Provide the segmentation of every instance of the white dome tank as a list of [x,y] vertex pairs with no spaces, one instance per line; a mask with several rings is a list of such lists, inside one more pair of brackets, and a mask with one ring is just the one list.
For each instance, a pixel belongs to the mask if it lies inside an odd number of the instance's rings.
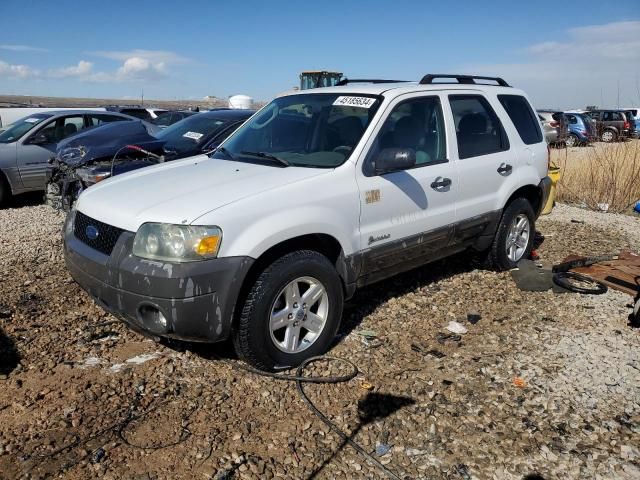
[[229,108],[234,109],[251,109],[253,102],[253,98],[246,95],[234,95],[229,98]]

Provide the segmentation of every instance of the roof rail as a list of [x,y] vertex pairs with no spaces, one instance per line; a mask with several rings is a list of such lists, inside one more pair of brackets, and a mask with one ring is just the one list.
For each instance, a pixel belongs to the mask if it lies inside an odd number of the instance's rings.
[[345,77],[338,82],[335,86],[343,86],[352,83],[370,83],[374,84],[391,83],[406,83],[410,81],[402,80],[376,79],[349,79]]
[[455,83],[453,82],[435,82],[432,80],[441,78],[446,79],[455,79],[460,84],[477,84],[475,80],[486,80],[495,81],[499,86],[510,87],[510,85],[503,79],[499,77],[480,76],[449,74],[427,74],[420,80],[420,84],[449,83]]

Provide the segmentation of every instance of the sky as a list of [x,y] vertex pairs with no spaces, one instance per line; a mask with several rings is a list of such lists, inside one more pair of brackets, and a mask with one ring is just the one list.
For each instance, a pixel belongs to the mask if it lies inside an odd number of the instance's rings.
[[232,2],[189,0],[110,0],[106,2],[63,0],[0,0],[0,94],[139,99],[143,91],[146,99],[200,99],[208,94],[222,98],[243,93],[263,102],[299,83],[299,71],[320,69],[344,72],[347,77],[417,80],[427,73],[457,73],[497,75],[527,92],[537,108],[576,108],[592,105],[605,107],[640,106],[640,1],[634,0],[562,2],[442,1],[415,0],[267,1],[240,0]]

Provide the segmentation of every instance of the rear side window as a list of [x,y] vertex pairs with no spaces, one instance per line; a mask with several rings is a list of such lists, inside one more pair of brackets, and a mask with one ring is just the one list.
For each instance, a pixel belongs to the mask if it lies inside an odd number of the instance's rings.
[[477,95],[450,95],[449,99],[456,128],[459,158],[462,159],[509,150],[508,138],[498,117],[485,97]]
[[501,104],[507,112],[517,131],[523,142],[528,145],[542,142],[542,134],[539,123],[529,103],[523,96],[517,95],[497,95]]

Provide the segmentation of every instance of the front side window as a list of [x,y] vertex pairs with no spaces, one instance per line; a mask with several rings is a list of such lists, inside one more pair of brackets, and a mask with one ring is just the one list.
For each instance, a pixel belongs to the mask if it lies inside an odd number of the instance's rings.
[[500,121],[490,104],[482,95],[450,95],[449,98],[456,128],[459,158],[462,159],[509,150],[508,139]]
[[374,160],[386,149],[409,149],[415,151],[416,167],[447,162],[445,128],[440,100],[438,96],[430,96],[407,100],[402,102],[395,107],[386,119],[373,144],[364,167],[366,175],[372,175],[375,169]]
[[72,116],[60,118],[57,119],[48,124],[37,133],[37,135],[43,135],[47,138],[47,143],[56,143],[84,129],[84,118],[81,114],[77,116]]
[[0,133],[0,143],[9,143],[14,142],[43,122],[51,116],[46,114],[35,114],[16,121],[4,131]]
[[543,138],[539,123],[535,118],[535,114],[529,103],[523,96],[517,95],[497,95],[501,104],[506,111],[517,130],[520,137],[525,144],[529,145],[541,142]]
[[250,119],[223,144],[224,149],[219,149],[212,158],[229,159],[275,165],[287,165],[304,167],[333,168],[345,162],[360,140],[380,104],[379,97],[363,95],[309,94],[300,94],[277,98]]

